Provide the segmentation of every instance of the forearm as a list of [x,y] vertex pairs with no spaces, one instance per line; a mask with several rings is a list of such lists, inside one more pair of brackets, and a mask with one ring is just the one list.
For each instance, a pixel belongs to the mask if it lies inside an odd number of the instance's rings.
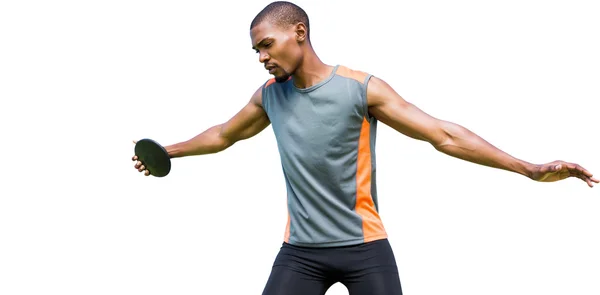
[[176,158],[190,156],[209,154],[220,152],[229,147],[231,143],[220,135],[222,125],[217,125],[210,128],[196,136],[186,141],[179,143],[167,146],[165,148],[171,158]]
[[460,125],[449,122],[442,122],[442,129],[444,133],[444,140],[434,145],[437,150],[451,156],[478,164],[501,169],[521,174],[530,178],[535,165],[516,158],[497,148],[474,133]]

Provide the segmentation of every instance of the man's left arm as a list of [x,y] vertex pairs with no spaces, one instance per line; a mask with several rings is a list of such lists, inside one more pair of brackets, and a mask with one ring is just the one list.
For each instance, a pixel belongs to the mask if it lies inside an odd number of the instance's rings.
[[569,177],[577,177],[586,182],[590,187],[599,182],[592,174],[578,164],[561,161],[555,161],[545,164],[533,164],[514,157],[499,149],[466,128],[455,123],[438,119],[426,113],[411,103],[405,100],[389,85],[385,81],[373,76],[369,81],[367,88],[367,99],[369,107],[369,113],[378,120],[396,130],[412,138],[428,142],[437,150],[451,156],[478,164],[518,173],[534,180],[547,182],[560,180]]

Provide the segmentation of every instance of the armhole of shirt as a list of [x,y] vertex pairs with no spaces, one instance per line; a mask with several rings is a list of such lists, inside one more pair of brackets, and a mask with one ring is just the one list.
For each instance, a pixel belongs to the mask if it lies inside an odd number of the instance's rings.
[[363,82],[362,88],[362,100],[364,117],[370,122],[372,118],[371,117],[369,113],[368,103],[367,98],[367,92],[368,84],[373,75],[368,73]]
[[263,84],[261,92],[261,100],[262,106],[265,112],[268,114],[268,106],[267,91],[267,85],[269,82],[269,80],[268,80]]

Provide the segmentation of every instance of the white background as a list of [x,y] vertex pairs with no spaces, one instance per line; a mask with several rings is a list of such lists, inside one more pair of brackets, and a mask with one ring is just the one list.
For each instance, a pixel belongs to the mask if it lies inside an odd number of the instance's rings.
[[[166,145],[185,140],[233,116],[268,77],[251,47],[248,24],[269,1],[119,1],[3,1],[0,5],[0,109],[2,165],[0,171],[0,294],[111,294],[260,294],[282,241],[286,221],[285,188],[274,137],[270,128],[250,140],[242,142],[219,154],[174,160],[172,173],[167,178],[143,177],[132,168],[133,139],[152,138]],[[310,15],[313,45],[323,61],[373,73],[387,81],[405,98],[432,115],[461,124],[512,155],[538,164],[558,159],[576,162],[599,174],[598,109],[600,71],[599,10],[593,1],[380,1],[297,1]],[[439,153],[426,143],[414,141],[380,124],[377,144],[378,180],[381,214],[395,252],[405,294],[528,294],[600,294],[600,187],[591,189],[577,178],[554,183],[537,183],[519,175],[464,162]],[[326,294],[348,294],[339,283]]]

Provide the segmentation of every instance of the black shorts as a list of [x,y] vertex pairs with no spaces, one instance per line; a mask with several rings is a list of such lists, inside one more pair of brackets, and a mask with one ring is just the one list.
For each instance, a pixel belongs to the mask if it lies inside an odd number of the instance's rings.
[[282,245],[273,265],[272,271],[262,295],[324,295],[331,286],[338,282],[346,286],[350,295],[402,295],[398,270],[393,252],[388,240],[384,239],[353,246],[326,248],[311,248],[294,246],[286,243]]

